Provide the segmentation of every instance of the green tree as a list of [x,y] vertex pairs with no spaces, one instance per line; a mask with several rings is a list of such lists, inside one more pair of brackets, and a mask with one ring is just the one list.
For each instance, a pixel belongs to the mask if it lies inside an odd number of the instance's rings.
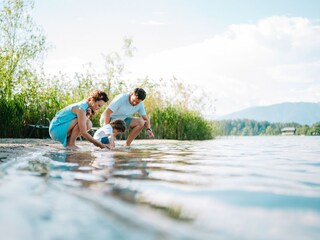
[[30,87],[27,84],[26,79],[31,73],[35,72],[33,65],[34,61],[37,60],[46,49],[45,42],[45,37],[42,32],[34,23],[30,13],[35,3],[31,0],[5,0],[0,10],[0,71],[0,92],[2,96],[10,99],[14,93],[20,93],[21,89]]
[[310,128],[308,125],[302,125],[304,126],[297,127],[296,132],[297,135],[307,135]]
[[[33,9],[34,4],[32,0],[3,0],[0,9],[0,103],[1,123],[0,121],[1,137],[14,137],[21,136],[23,132],[23,128],[26,123],[26,109],[30,107],[37,108],[31,101],[38,99],[39,83],[34,62],[38,61],[46,49],[45,44],[45,38],[40,29],[34,23],[29,12]],[[39,113],[39,109],[33,112]]]
[[311,127],[308,132],[310,135],[320,135],[320,122],[316,122],[318,123],[314,123]]

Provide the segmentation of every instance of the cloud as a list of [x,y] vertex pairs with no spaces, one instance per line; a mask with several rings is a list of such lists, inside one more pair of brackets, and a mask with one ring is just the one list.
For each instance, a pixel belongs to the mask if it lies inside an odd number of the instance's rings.
[[133,22],[132,20],[132,24],[142,25],[157,26],[166,25],[167,23],[160,21],[151,20],[143,21],[138,21],[134,20]]
[[156,21],[150,20],[148,21],[142,22],[139,24],[146,25],[165,25],[165,23],[163,22]]
[[315,22],[305,18],[280,16],[274,16],[262,20],[254,24],[235,24],[228,27],[226,31],[202,42],[162,52],[136,62],[130,66],[132,72],[140,76],[147,75],[153,78],[170,78],[174,75],[185,82],[199,85],[212,93],[212,97],[219,100],[215,103],[218,114],[224,114],[252,106],[271,104],[286,101],[319,101],[320,69],[320,27],[319,22]]
[[270,75],[273,79],[278,81],[279,82],[284,82],[289,84],[292,83],[315,83],[319,81],[320,81],[319,73],[320,65],[320,61],[317,61],[313,62],[299,63],[287,64],[283,64],[278,66],[274,66],[270,71]]
[[153,14],[151,15],[160,16],[167,15],[167,12],[163,11],[155,11],[151,13]]

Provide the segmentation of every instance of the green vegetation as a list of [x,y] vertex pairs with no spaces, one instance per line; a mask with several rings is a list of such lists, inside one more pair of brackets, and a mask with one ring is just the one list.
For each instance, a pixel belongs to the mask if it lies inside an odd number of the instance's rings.
[[302,125],[295,123],[270,123],[266,121],[260,122],[257,121],[244,119],[245,120],[227,120],[214,122],[217,130],[217,135],[221,135],[226,136],[230,135],[237,136],[248,136],[271,135],[281,135],[281,129],[287,127],[294,127],[296,130],[296,135],[320,135],[320,122],[316,123],[311,126],[306,125]]
[[159,138],[168,139],[193,140],[212,139],[214,131],[213,130],[213,126],[207,121],[200,117],[197,112],[187,111],[181,110],[175,107],[169,107],[163,108],[156,108],[153,112],[151,121],[156,133]]
[[[33,0],[4,0],[0,8],[0,114],[1,118],[0,125],[0,137],[25,137],[27,124],[35,124],[41,119],[52,119],[57,111],[70,104],[85,99],[93,89],[101,89],[107,92],[111,101],[118,93],[131,91],[138,86],[144,88],[148,94],[145,105],[153,126],[157,138],[183,139],[213,139],[213,125],[208,121],[202,118],[199,112],[192,109],[202,109],[209,105],[201,100],[206,98],[205,93],[200,93],[201,99],[195,95],[195,91],[190,91],[191,87],[183,83],[174,77],[167,83],[161,79],[156,81],[146,77],[142,79],[132,80],[124,78],[125,60],[132,57],[135,49],[130,38],[124,38],[122,53],[114,52],[107,54],[103,58],[105,68],[103,72],[97,72],[91,64],[86,65],[84,73],[75,73],[73,77],[62,74],[55,76],[46,76],[42,71],[42,60],[48,50],[44,33],[35,25],[30,14],[33,7]],[[98,121],[103,108],[92,119],[94,126],[98,126]]]
[[45,50],[45,39],[40,30],[35,26],[28,12],[32,7],[32,2],[24,2],[20,0],[14,1],[5,1],[0,11],[0,101],[1,107],[0,111],[1,117],[0,126],[1,132],[0,136],[14,137],[20,135],[27,121],[31,120],[29,116],[40,117],[36,115],[38,107],[36,104],[36,91],[40,82],[34,80],[38,77],[34,73],[33,63],[38,59]]

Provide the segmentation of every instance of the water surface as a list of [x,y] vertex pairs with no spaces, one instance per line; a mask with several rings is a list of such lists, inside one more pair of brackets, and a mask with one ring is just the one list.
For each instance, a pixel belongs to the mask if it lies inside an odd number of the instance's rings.
[[120,148],[115,151],[98,150],[90,145],[83,145],[79,151],[67,151],[61,148],[47,147],[0,164],[0,226],[3,239],[130,239],[320,239],[320,137],[278,137],[239,137],[221,138],[210,141],[137,141],[129,148]]

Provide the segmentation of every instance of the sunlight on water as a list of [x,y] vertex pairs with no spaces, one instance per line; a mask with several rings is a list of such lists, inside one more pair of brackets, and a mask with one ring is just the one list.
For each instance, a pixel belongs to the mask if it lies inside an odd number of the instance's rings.
[[165,239],[320,239],[320,137],[235,137],[218,139],[210,141],[183,141],[137,142],[130,148],[121,148],[113,152],[84,147],[78,151],[67,151],[59,149],[47,149],[0,164],[0,223],[3,239]]

